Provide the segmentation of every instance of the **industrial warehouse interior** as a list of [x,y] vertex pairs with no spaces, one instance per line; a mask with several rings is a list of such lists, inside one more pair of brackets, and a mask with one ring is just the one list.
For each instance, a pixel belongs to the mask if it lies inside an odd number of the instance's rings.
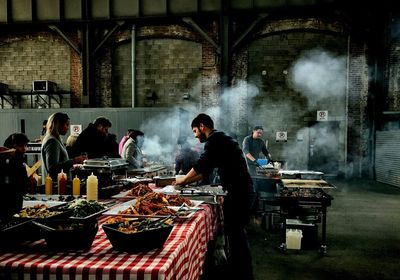
[[[230,247],[223,208],[224,202],[233,191],[226,186],[226,176],[238,185],[246,175],[236,171],[218,173],[221,162],[232,168],[226,154],[216,161],[217,168],[197,183],[188,182],[190,167],[198,168],[198,160],[207,145],[198,140],[210,134],[194,127],[192,120],[201,113],[211,116],[216,129],[238,144],[248,168],[256,195],[246,230],[252,258],[254,278],[247,274],[248,279],[398,279],[400,215],[400,70],[400,11],[394,0],[107,0],[0,0],[0,187],[9,201],[18,203],[18,210],[8,217],[0,206],[0,279],[231,279],[240,268],[227,267]],[[57,218],[31,216],[25,210],[43,208]],[[46,148],[49,137],[57,138],[61,152]],[[188,169],[184,170],[181,161],[185,150],[193,155]],[[128,158],[128,144],[134,145],[140,164]],[[247,204],[243,200],[232,209],[240,218]],[[74,209],[93,201],[92,212],[84,213]],[[24,194],[13,200],[8,194],[22,187]],[[63,118],[56,133],[55,116]],[[20,168],[9,167],[16,157]],[[257,146],[246,142],[258,138]],[[99,133],[87,134],[95,126]],[[49,166],[51,160],[57,161],[54,168]]]

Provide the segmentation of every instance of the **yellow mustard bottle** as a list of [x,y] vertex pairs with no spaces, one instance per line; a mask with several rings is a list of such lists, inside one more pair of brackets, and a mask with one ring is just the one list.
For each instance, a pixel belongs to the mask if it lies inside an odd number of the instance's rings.
[[73,196],[80,196],[80,180],[77,176],[77,174],[73,180]]
[[49,173],[45,179],[45,194],[48,195],[52,195],[52,190],[53,184],[52,179],[49,175]]
[[96,177],[93,173],[93,171],[91,175],[87,177],[86,190],[87,200],[90,201],[97,201],[98,199],[98,182],[97,175]]

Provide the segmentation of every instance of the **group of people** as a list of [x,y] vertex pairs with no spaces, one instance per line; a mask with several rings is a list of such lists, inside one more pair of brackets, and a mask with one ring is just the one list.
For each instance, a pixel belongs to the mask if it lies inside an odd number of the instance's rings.
[[[136,130],[131,130],[126,139],[121,140],[123,143],[121,151],[115,135],[107,132],[112,125],[111,121],[105,117],[99,117],[85,129],[76,137],[69,137],[65,145],[62,138],[69,132],[70,124],[70,119],[68,115],[64,113],[58,112],[49,116],[49,118],[43,122],[43,129],[40,138],[34,140],[41,143],[41,152],[43,177],[49,176],[56,182],[57,176],[62,170],[67,173],[71,170],[79,169],[85,160],[89,158],[101,158],[105,156],[112,158],[121,157],[127,160],[132,168],[143,167],[141,147],[143,140],[143,132]],[[27,145],[30,141],[24,133],[13,133],[5,140],[4,144],[0,149],[0,186],[7,200],[0,204],[0,221],[4,221],[9,219],[22,208],[23,196],[29,191],[29,180],[25,160],[25,154],[27,149]]]
[[68,137],[66,145],[64,145],[61,136],[66,135],[69,130],[70,120],[67,114],[58,112],[51,115],[48,119],[46,127],[46,134],[42,141],[42,147],[41,152],[44,166],[44,170],[46,170],[54,180],[61,170],[67,171],[75,168],[79,168],[85,159],[101,158],[105,157],[112,158],[117,158],[121,157],[127,160],[130,168],[138,168],[143,167],[143,154],[141,150],[143,142],[144,133],[138,130],[130,129],[118,144],[116,134],[109,133],[112,123],[108,118],[101,116],[97,118],[91,123],[77,136],[73,137]]
[[[224,231],[227,238],[229,251],[228,261],[230,277],[241,279],[253,279],[252,259],[245,228],[250,219],[251,211],[255,196],[251,174],[260,152],[270,160],[271,156],[261,138],[263,131],[262,127],[255,127],[252,133],[243,140],[243,151],[236,140],[223,132],[215,129],[213,120],[209,115],[200,114],[192,120],[191,126],[194,137],[204,144],[204,151],[200,154],[195,154],[186,140],[180,143],[181,148],[177,158],[178,165],[176,172],[186,174],[176,178],[175,185],[184,185],[201,180],[208,176],[216,169],[220,179],[220,183],[227,192],[223,205],[224,221]],[[82,163],[87,158],[96,158],[116,153],[123,158],[127,159],[131,166],[138,167],[143,167],[141,147],[143,141],[144,133],[133,129],[129,129],[118,145],[114,136],[113,145],[108,142],[108,131],[112,124],[106,117],[99,117],[84,130],[76,139],[69,152],[63,142],[61,137],[67,134],[70,124],[70,120],[67,114],[58,112],[51,115],[48,119],[46,125],[46,132],[42,141],[42,158],[45,169],[55,180],[61,169],[67,171]],[[7,198],[0,206],[0,220],[5,220],[21,209],[23,194],[27,191],[26,186],[27,174],[24,165],[24,155],[29,140],[24,133],[14,133],[8,137],[0,151],[0,182]],[[188,159],[184,164],[182,158]]]

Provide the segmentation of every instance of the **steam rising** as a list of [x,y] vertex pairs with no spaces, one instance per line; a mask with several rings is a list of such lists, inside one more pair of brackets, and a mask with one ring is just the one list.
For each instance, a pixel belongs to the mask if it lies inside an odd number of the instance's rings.
[[308,52],[295,63],[290,70],[289,78],[291,86],[296,90],[300,92],[312,102],[317,102],[322,99],[332,97],[343,96],[345,92],[346,76],[346,61],[344,57],[336,57],[332,54],[321,50],[316,49]]
[[[238,140],[240,144],[244,136],[248,134],[254,125],[263,125],[265,129],[263,138],[274,142],[276,131],[289,131],[289,138],[287,143],[277,146],[280,151],[270,151],[274,159],[281,159],[287,162],[286,168],[295,169],[307,169],[309,153],[309,143],[312,143],[314,151],[324,151],[327,158],[341,154],[338,140],[339,136],[323,125],[318,128],[318,137],[309,140],[310,130],[315,128],[302,127],[299,121],[310,108],[315,106],[319,101],[329,105],[329,110],[333,110],[332,97],[340,107],[335,112],[340,115],[343,111],[343,100],[346,82],[346,61],[344,57],[339,57],[325,51],[316,49],[307,52],[291,66],[287,77],[289,86],[305,97],[304,104],[299,104],[297,99],[287,98],[280,98],[264,104],[256,104],[255,99],[260,93],[258,87],[245,81],[238,81],[236,85],[224,90],[219,99],[219,104],[204,109],[191,105],[177,107],[150,120],[139,128],[146,134],[143,149],[148,158],[161,163],[170,164],[174,162],[179,137],[186,138],[194,149],[202,150],[198,140],[194,138],[191,129],[191,121],[199,113],[209,114],[214,120],[216,128],[234,136],[240,136]],[[199,93],[199,80],[193,87],[189,95],[194,96]],[[214,83],[218,80],[214,77],[207,82]]]
[[[188,105],[172,108],[171,111],[162,114],[151,119],[147,122],[141,125],[140,130],[145,133],[145,139],[142,149],[146,156],[152,160],[163,163],[170,164],[174,162],[176,152],[178,147],[177,144],[179,140],[184,139],[196,150],[202,150],[202,146],[197,139],[193,137],[191,126],[192,119],[199,113],[206,113],[212,117],[216,128],[232,135],[237,133],[240,114],[244,114],[237,108],[245,107],[240,105],[258,94],[258,89],[253,85],[248,84],[245,82],[239,82],[238,85],[224,91],[221,97],[219,106],[212,106],[202,110],[192,105]],[[198,88],[197,83],[193,88]],[[224,116],[230,116],[226,119]]]

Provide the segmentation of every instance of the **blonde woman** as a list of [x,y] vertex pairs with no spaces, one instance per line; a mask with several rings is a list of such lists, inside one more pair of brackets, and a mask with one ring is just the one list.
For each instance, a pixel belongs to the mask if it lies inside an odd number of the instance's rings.
[[51,115],[48,119],[45,136],[42,142],[41,150],[42,160],[46,171],[49,173],[53,180],[57,180],[57,174],[62,170],[66,173],[68,173],[74,164],[82,164],[86,157],[84,156],[78,156],[71,159],[69,157],[66,148],[63,143],[61,137],[65,135],[69,131],[70,121],[68,115],[64,113],[58,112]]

